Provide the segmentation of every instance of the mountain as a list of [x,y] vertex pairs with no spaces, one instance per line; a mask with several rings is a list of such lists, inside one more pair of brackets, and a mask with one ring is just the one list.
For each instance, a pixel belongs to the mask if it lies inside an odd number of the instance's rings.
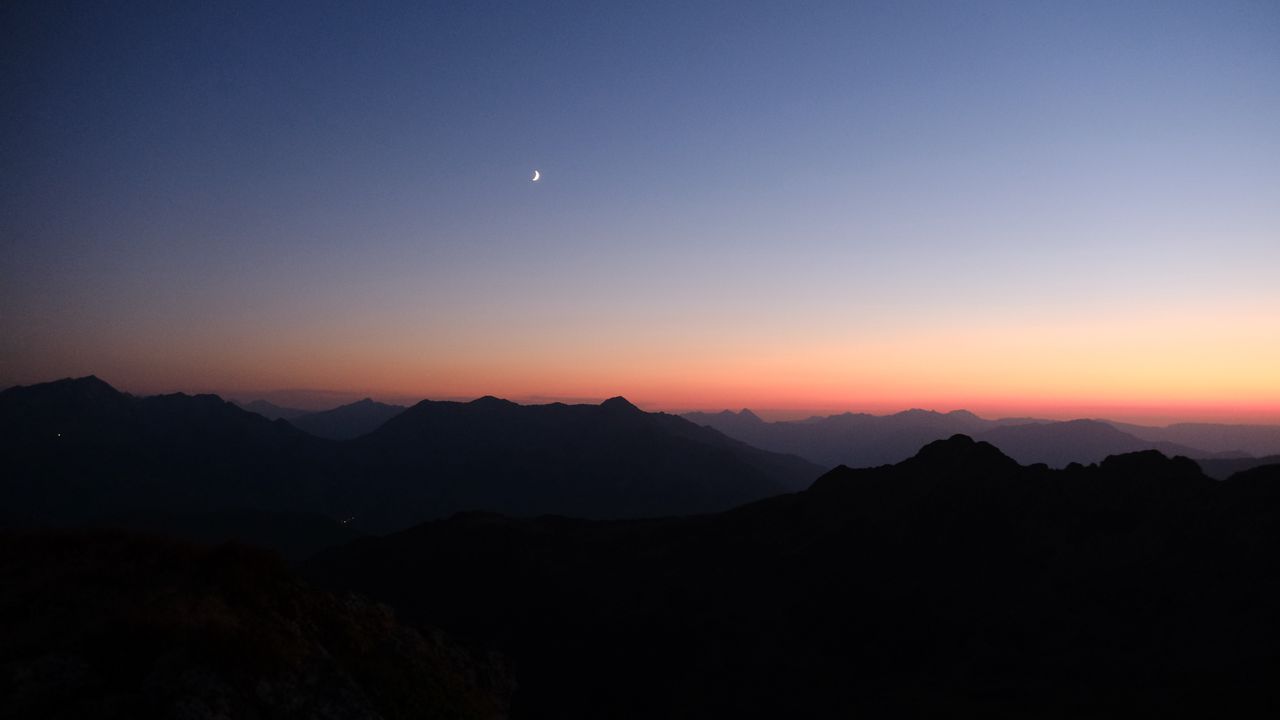
[[1208,476],[1218,479],[1226,479],[1237,473],[1241,473],[1256,468],[1264,466],[1280,466],[1280,455],[1272,455],[1264,457],[1248,458],[1233,458],[1229,457],[1207,458],[1201,458],[1197,461]]
[[404,406],[385,404],[367,398],[326,411],[303,414],[290,419],[291,424],[307,433],[320,437],[337,440],[347,440],[367,434],[375,430],[388,420],[404,410]]
[[377,430],[348,443],[351,456],[359,458],[358,474],[369,479],[369,491],[394,501],[365,511],[365,520],[379,527],[404,527],[427,517],[438,517],[462,510],[486,510],[525,515],[548,513],[601,518],[687,514],[723,510],[740,503],[806,487],[822,470],[799,458],[759,450],[673,415],[643,412],[620,396],[596,405],[522,405],[487,396],[469,403],[423,401],[390,419]]
[[276,559],[261,551],[234,545],[203,548],[172,541],[115,532],[75,533],[0,533],[0,694],[0,716],[8,718],[387,718],[498,718],[507,716],[511,687],[508,667],[493,655],[472,653],[435,630],[407,628],[385,607],[351,596],[335,596],[307,587]]
[[1108,422],[1093,420],[1072,420],[1072,421],[1003,426],[985,431],[977,437],[1000,447],[1012,457],[1025,464],[1044,463],[1054,467],[1062,467],[1072,462],[1085,464],[1099,462],[1108,456],[1147,450],[1157,450],[1167,455],[1203,457],[1211,454],[1205,451],[1169,442],[1144,440],[1119,430]]
[[1280,426],[1200,423],[1180,423],[1162,427],[1154,427],[1112,422],[1118,429],[1145,440],[1176,443],[1202,448],[1209,453],[1237,453],[1255,456],[1280,455]]
[[0,391],[0,445],[5,471],[0,484],[0,524],[59,525],[124,513],[209,511],[236,507],[328,513],[333,506],[335,446],[295,429],[282,419],[273,422],[211,395],[134,397],[120,392],[93,376]]
[[1173,442],[1140,438],[1126,433],[1104,421],[1080,420],[1061,422],[1023,418],[988,420],[963,410],[944,413],[915,409],[887,416],[847,413],[798,421],[766,422],[750,411],[684,414],[690,421],[718,429],[729,436],[761,448],[798,455],[823,466],[868,467],[897,462],[911,455],[923,444],[959,433],[990,441],[1023,463],[1044,462],[1059,468],[1071,462],[1090,463],[1099,461],[1109,455],[1155,448],[1172,455],[1211,457],[1213,452]]
[[311,411],[296,408],[282,407],[262,399],[258,399],[245,403],[234,403],[246,410],[260,415],[270,420],[284,419],[289,420],[310,414]]
[[[6,390],[0,394],[0,526],[57,526],[119,522],[131,527],[175,526],[168,518],[211,514],[191,525],[209,528],[203,538],[288,539],[269,525],[276,522],[295,524],[317,543],[340,535],[313,522],[316,514],[363,532],[385,532],[462,510],[496,510],[521,515],[556,513],[609,518],[719,511],[739,503],[805,487],[822,471],[800,458],[761,451],[672,415],[645,413],[619,397],[597,405],[523,406],[490,397],[468,403],[425,401],[396,415],[369,434],[343,442],[314,437],[281,420],[271,421],[210,395],[129,396],[93,376]],[[310,546],[309,542],[276,546],[290,554]]]
[[356,591],[396,607],[405,621],[439,626],[452,636],[510,656],[518,686],[512,710],[523,718],[818,717],[932,715],[1020,717],[1253,714],[1277,709],[1280,581],[1280,472],[1263,467],[1221,483],[1205,477],[1194,462],[1150,451],[1109,457],[1098,465],[1061,470],[1022,466],[991,445],[960,436],[934,442],[897,465],[857,470],[839,466],[805,490],[710,515],[624,522],[466,514],[322,552],[305,565],[305,575],[331,590]]
[[683,416],[695,423],[712,427],[736,439],[764,449],[798,455],[827,468],[843,464],[853,467],[865,467],[897,462],[910,456],[925,443],[956,434],[974,435],[1000,425],[1000,421],[986,420],[964,410],[942,413],[917,408],[892,415],[878,416],[862,413],[847,413],[798,421],[765,422],[751,411],[711,413],[688,413]]

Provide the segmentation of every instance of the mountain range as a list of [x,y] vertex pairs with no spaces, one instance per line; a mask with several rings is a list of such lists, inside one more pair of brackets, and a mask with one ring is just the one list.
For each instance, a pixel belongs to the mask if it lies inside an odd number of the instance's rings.
[[377,402],[368,397],[358,401],[321,411],[315,411],[283,407],[262,399],[245,402],[231,401],[237,406],[271,420],[284,419],[297,428],[317,437],[338,440],[351,439],[374,431],[387,420],[403,411],[405,406]]
[[[470,402],[419,402],[347,441],[322,438],[208,395],[134,397],[90,376],[0,391],[0,678],[0,715],[7,717],[618,717],[824,717],[935,714],[1035,717],[1230,716],[1280,709],[1280,622],[1280,465],[1253,467],[1215,481],[1194,460],[1149,449],[1125,452],[1135,436],[1100,422],[987,421],[967,413],[908,412],[883,420],[864,415],[777,425],[740,412],[724,419],[752,428],[778,425],[796,441],[829,448],[794,428],[815,425],[863,452],[896,453],[911,437],[960,423],[1040,461],[1025,462],[965,433],[926,442],[897,463],[827,470],[796,456],[759,449],[676,415],[643,412],[620,396],[596,405],[521,405],[489,396]],[[1225,473],[1265,458],[1201,460]],[[1086,466],[1074,459],[1110,448],[1120,450]],[[239,543],[274,547],[294,568],[267,554]]]
[[884,416],[848,413],[797,421],[766,422],[746,408],[740,412],[686,413],[683,417],[760,448],[795,454],[823,466],[864,467],[896,462],[910,456],[920,445],[958,433],[993,442],[1020,463],[1043,463],[1060,468],[1072,462],[1086,464],[1099,462],[1109,455],[1155,449],[1170,455],[1183,455],[1200,459],[1246,459],[1253,455],[1280,454],[1280,426],[1189,424],[1158,428],[1096,420],[1053,421],[1028,418],[985,419],[963,410],[944,413],[915,409]]
[[317,514],[365,531],[383,532],[462,510],[489,509],[520,515],[556,512],[597,518],[708,512],[806,486],[822,469],[799,458],[758,450],[675,416],[642,412],[620,397],[598,405],[524,406],[492,398],[463,403],[425,401],[400,412],[372,432],[344,442],[314,437],[282,419],[271,421],[211,395],[130,396],[91,376],[0,391],[0,448],[6,465],[0,485],[0,525],[62,525],[140,516],[222,512]]

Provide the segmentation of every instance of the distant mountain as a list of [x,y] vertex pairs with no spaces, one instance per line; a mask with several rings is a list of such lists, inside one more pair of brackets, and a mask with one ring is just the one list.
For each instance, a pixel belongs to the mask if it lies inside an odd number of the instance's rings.
[[1097,465],[1060,470],[1022,466],[987,443],[955,437],[931,443],[903,463],[869,469],[836,468],[803,492],[762,500],[724,513],[676,519],[594,522],[553,517],[517,520],[489,514],[466,514],[323,552],[305,565],[307,576],[332,590],[353,591],[393,605],[409,621],[431,624],[512,657],[518,689],[513,701],[523,718],[647,718],[677,714],[683,717],[824,717],[946,715],[1006,717],[1232,716],[1275,705],[1280,627],[1273,619],[1280,592],[1280,468],[1258,468],[1221,483],[1205,477],[1193,461],[1149,451],[1110,457]]
[[1001,425],[1002,421],[987,420],[962,410],[945,413],[916,409],[879,417],[863,413],[847,413],[798,421],[766,422],[750,411],[711,413],[688,413],[683,416],[695,423],[712,427],[736,439],[764,449],[798,455],[827,468],[843,464],[853,467],[868,467],[897,462],[911,456],[924,444],[956,434],[975,435]]
[[1208,476],[1221,480],[1252,469],[1267,466],[1275,466],[1280,469],[1280,454],[1254,458],[1234,458],[1228,457],[1206,458],[1198,458],[1197,462]]
[[289,420],[313,413],[311,411],[294,408],[282,407],[265,400],[259,399],[244,403],[234,403],[244,409],[262,416],[270,420],[284,419]]
[[489,720],[507,716],[512,686],[508,667],[497,657],[472,652],[433,629],[418,630],[399,623],[388,608],[351,596],[335,596],[306,587],[274,558],[261,551],[231,544],[207,549],[128,533],[0,533],[0,578],[0,718],[349,718],[366,720],[472,718]]
[[965,434],[997,444],[1021,463],[1043,462],[1058,468],[1072,462],[1095,463],[1109,455],[1153,449],[1170,454],[1201,458],[1215,456],[1215,452],[1167,441],[1142,439],[1126,433],[1104,421],[1080,420],[1061,422],[1023,418],[988,420],[964,410],[942,413],[917,409],[886,416],[848,413],[799,421],[765,422],[752,412],[690,413],[683,416],[693,422],[721,430],[725,434],[761,448],[798,455],[824,466],[870,467],[901,461],[923,444],[957,434]]
[[305,414],[294,417],[289,420],[292,425],[310,434],[320,437],[337,440],[346,440],[370,433],[394,416],[405,410],[405,406],[385,404],[366,398],[356,402],[325,411]]
[[424,401],[396,415],[372,433],[349,442],[349,449],[361,464],[359,474],[374,478],[376,493],[396,501],[375,510],[374,525],[402,527],[424,517],[437,517],[461,510],[486,510],[528,515],[548,513],[589,517],[637,517],[710,512],[776,494],[804,489],[822,470],[797,457],[759,450],[674,415],[643,412],[620,396],[596,405],[521,405],[489,396],[467,403]]
[[1024,464],[1045,463],[1052,467],[1062,467],[1072,462],[1086,464],[1099,462],[1108,456],[1154,449],[1171,456],[1201,457],[1211,455],[1205,451],[1169,442],[1144,440],[1122,432],[1107,422],[1092,420],[1074,420],[1070,421],[1007,426],[990,429],[976,436],[999,447],[1011,457]]
[[1280,455],[1280,425],[1253,425],[1198,423],[1180,423],[1162,427],[1154,427],[1131,424],[1111,422],[1120,430],[1145,440],[1176,443],[1200,448],[1212,454],[1237,453],[1254,456]]
[[[272,422],[213,396],[170,395],[140,398],[121,393],[94,376],[6,390],[0,393],[0,526],[68,525],[129,519],[137,527],[152,527],[141,516],[168,518],[215,513],[192,526],[210,523],[229,537],[279,538],[256,523],[266,513],[284,513],[289,522],[308,523],[302,516],[318,513],[365,532],[388,531],[462,510],[494,510],[523,515],[554,513],[601,517],[632,517],[707,512],[807,486],[821,469],[799,458],[761,451],[672,415],[644,413],[619,397],[599,405],[523,406],[489,397],[469,403],[423,402],[396,415],[373,432],[343,443],[314,437],[281,420]],[[317,541],[331,534],[311,523]]]

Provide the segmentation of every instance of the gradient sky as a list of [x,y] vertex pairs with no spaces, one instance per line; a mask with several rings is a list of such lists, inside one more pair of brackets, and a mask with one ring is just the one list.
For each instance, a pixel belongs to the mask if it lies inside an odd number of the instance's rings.
[[305,387],[395,397],[628,397],[649,408],[757,407],[888,411],[914,406],[998,414],[1280,421],[1280,2],[888,2],[398,3],[7,3],[0,16],[3,111],[0,120],[0,386],[93,373],[128,391],[211,390],[232,394]]

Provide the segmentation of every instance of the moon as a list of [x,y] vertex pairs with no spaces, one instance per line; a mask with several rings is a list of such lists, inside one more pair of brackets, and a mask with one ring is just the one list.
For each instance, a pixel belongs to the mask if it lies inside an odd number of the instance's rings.
[[532,182],[536,182],[539,181],[540,177],[540,173],[539,171],[535,169],[531,180]]

